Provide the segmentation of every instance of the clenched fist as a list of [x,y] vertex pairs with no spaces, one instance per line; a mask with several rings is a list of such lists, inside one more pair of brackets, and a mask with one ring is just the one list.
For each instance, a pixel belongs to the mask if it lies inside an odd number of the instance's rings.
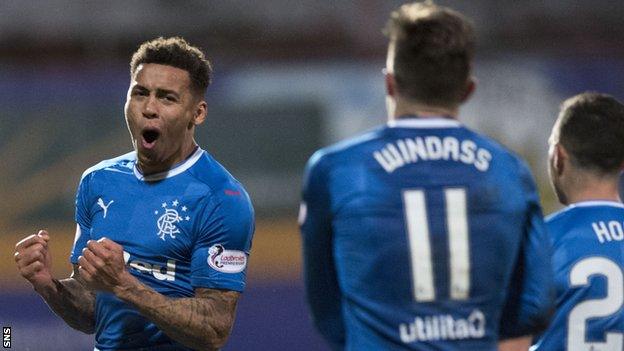
[[87,243],[87,246],[83,249],[82,254],[79,258],[79,270],[80,274],[87,286],[92,290],[98,290],[111,292],[115,293],[116,289],[122,288],[128,284],[136,282],[136,278],[132,277],[126,268],[123,253],[123,247],[110,239],[104,238],[95,241],[90,239]]
[[51,265],[51,256],[48,250],[48,243],[50,239],[49,234],[44,230],[40,230],[37,234],[33,234],[23,239],[16,244],[14,257],[20,274],[31,283],[36,290],[52,284]]

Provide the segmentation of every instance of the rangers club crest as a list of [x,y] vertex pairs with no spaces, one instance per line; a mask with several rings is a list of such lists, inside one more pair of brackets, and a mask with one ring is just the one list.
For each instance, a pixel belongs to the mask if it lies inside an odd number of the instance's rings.
[[158,217],[156,223],[159,230],[157,234],[164,242],[165,236],[169,235],[172,239],[176,239],[176,234],[181,233],[177,225],[181,222],[190,220],[190,216],[187,214],[188,208],[185,206],[180,206],[180,202],[177,199],[170,203],[171,207],[169,207],[169,203],[163,201],[161,210],[155,210],[154,213]]

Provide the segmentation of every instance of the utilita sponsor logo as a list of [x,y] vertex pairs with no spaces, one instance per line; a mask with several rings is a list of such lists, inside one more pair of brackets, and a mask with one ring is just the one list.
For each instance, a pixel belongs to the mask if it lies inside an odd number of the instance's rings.
[[147,274],[151,274],[157,279],[163,281],[175,281],[175,273],[176,261],[172,259],[167,260],[166,265],[150,264],[150,263],[138,260],[130,260],[130,254],[124,251],[124,260],[127,265],[132,268],[142,273]]
[[400,324],[399,331],[401,341],[405,343],[410,343],[420,341],[460,340],[484,338],[485,334],[486,320],[485,315],[478,309],[474,309],[468,317],[464,318],[450,315],[437,315],[421,317],[422,316],[415,317],[413,322]]

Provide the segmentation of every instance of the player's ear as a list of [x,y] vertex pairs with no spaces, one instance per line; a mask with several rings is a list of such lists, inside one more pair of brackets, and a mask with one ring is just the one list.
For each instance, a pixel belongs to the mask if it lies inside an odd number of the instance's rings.
[[396,82],[395,78],[393,74],[384,69],[386,93],[387,96],[396,97]]
[[462,98],[461,102],[463,103],[467,101],[473,94],[476,89],[477,81],[476,77],[472,76],[470,76],[467,82],[463,97]]
[[560,144],[558,142],[555,146],[555,149],[553,157],[553,163],[554,168],[557,173],[557,175],[561,175],[563,173],[565,166],[566,162],[569,158],[568,154],[564,147]]
[[197,104],[194,113],[192,124],[196,126],[201,124],[205,121],[207,113],[207,103],[203,100],[198,103]]

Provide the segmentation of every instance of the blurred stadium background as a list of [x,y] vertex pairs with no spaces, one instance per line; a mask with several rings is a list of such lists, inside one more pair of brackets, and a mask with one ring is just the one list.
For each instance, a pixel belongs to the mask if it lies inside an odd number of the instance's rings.
[[[131,148],[122,113],[128,82],[128,60],[139,43],[154,37],[180,35],[204,49],[215,66],[213,85],[208,89],[209,119],[198,131],[198,141],[239,178],[248,188],[257,210],[257,230],[252,251],[247,290],[241,300],[233,333],[225,350],[327,350],[311,326],[301,284],[300,242],[296,221],[302,170],[313,150],[385,121],[383,75],[386,41],[381,32],[390,11],[403,2],[394,0],[269,0],[191,1],[179,2],[156,0],[75,1],[65,0],[29,1],[0,1],[0,296],[0,325],[13,327],[13,348],[17,350],[87,350],[93,346],[93,338],[72,330],[55,317],[17,273],[12,257],[15,241],[44,227],[51,232],[55,275],[63,278],[69,271],[68,255],[73,237],[73,196],[82,171],[98,161],[126,152]],[[545,164],[547,137],[562,98],[587,90],[598,90],[624,99],[624,3],[620,0],[522,0],[439,1],[475,19],[479,42],[475,73],[479,83],[475,97],[462,109],[462,119],[468,125],[493,136],[527,158],[540,185],[545,213],[557,208],[547,182]]]

